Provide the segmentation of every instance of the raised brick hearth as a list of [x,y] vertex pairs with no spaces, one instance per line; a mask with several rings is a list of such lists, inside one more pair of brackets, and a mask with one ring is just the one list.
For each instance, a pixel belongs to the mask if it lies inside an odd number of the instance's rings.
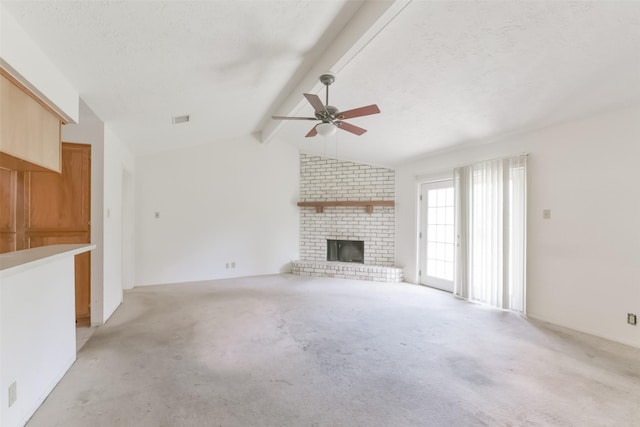
[[[395,206],[374,206],[370,213],[364,207],[352,206],[332,206],[323,208],[319,213],[315,207],[300,207],[300,260],[293,263],[293,274],[393,282],[403,281],[402,269],[394,267],[395,249]],[[300,162],[301,183],[300,202],[357,201],[393,201],[395,197],[395,172],[389,169],[309,155],[301,153]],[[364,241],[364,263],[350,263],[327,261],[327,239]]]
[[292,273],[297,275],[323,277],[346,278],[351,279],[398,283],[403,281],[403,271],[401,268],[378,266],[365,265],[361,264],[329,261],[294,261]]

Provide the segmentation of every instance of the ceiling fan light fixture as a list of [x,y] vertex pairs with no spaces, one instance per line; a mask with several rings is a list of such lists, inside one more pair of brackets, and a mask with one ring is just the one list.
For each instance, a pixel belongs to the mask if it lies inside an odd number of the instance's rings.
[[325,137],[331,136],[335,134],[337,130],[337,128],[334,124],[325,122],[318,125],[317,125],[316,129],[318,134]]

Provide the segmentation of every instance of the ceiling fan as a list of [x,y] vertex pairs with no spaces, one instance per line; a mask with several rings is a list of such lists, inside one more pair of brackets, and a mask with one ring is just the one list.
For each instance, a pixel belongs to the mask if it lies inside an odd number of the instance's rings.
[[326,86],[326,101],[324,105],[318,95],[305,93],[304,96],[315,110],[315,117],[300,117],[278,116],[272,116],[273,119],[280,120],[305,120],[320,121],[304,136],[309,137],[314,137],[319,133],[324,136],[333,135],[338,128],[359,136],[365,133],[367,130],[343,121],[347,119],[380,113],[378,106],[374,104],[340,112],[336,107],[329,105],[329,86],[335,82],[335,76],[331,73],[324,73],[319,78],[320,82]]

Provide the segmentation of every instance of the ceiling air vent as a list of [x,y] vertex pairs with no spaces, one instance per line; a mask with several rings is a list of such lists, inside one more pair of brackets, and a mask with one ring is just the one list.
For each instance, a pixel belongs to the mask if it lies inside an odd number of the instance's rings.
[[181,115],[183,116],[178,116],[172,117],[171,122],[172,120],[172,124],[177,124],[186,123],[190,121],[190,116],[188,115]]

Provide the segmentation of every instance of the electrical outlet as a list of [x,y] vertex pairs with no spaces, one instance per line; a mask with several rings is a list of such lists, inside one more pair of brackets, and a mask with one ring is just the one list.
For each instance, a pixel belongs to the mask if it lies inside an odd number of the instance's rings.
[[228,269],[229,269],[230,265],[228,262],[225,264],[225,268]]
[[231,268],[236,268],[236,264],[235,261],[233,262],[231,262]]
[[627,323],[631,325],[637,325],[637,318],[636,314],[630,313],[628,313],[627,316]]
[[17,382],[14,381],[9,387],[8,390],[8,406],[10,407],[16,402],[17,398]]

